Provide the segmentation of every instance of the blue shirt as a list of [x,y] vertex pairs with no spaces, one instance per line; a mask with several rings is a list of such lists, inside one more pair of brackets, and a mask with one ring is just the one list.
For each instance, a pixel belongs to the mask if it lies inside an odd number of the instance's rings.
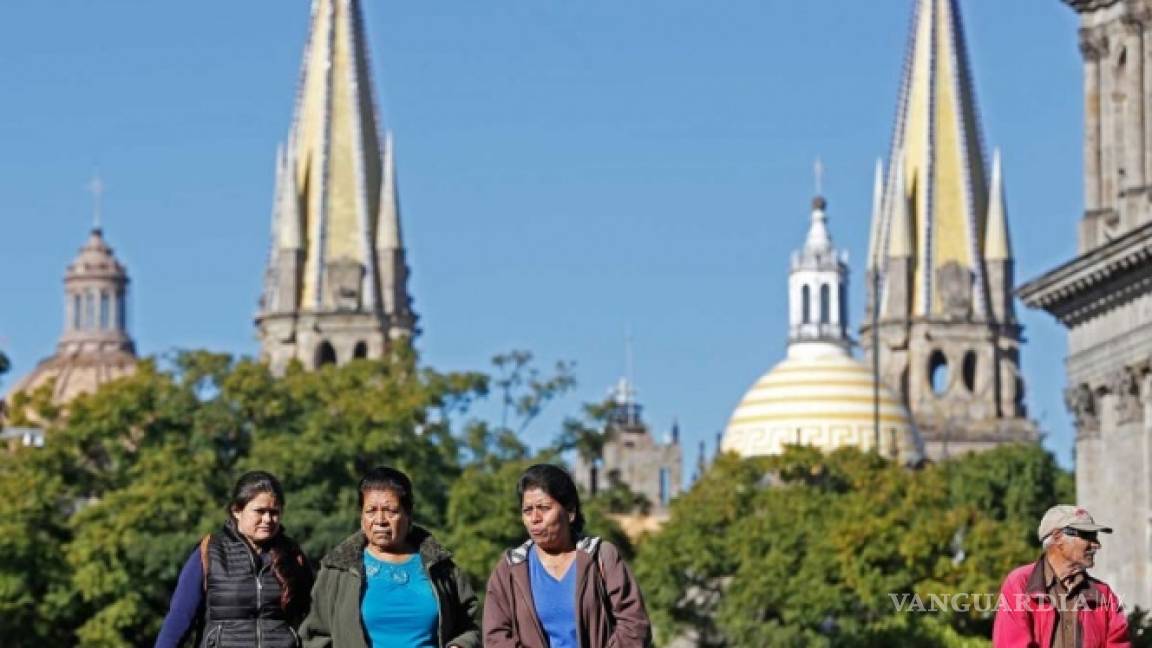
[[404,563],[391,563],[374,558],[365,548],[363,559],[367,584],[361,606],[361,617],[371,645],[376,648],[438,648],[438,609],[436,596],[418,555],[413,553]]
[[578,648],[575,601],[576,561],[572,561],[563,577],[558,580],[548,573],[539,559],[537,550],[534,545],[529,550],[530,585],[537,616],[549,641],[550,648]]
[[155,644],[155,648],[177,648],[191,634],[198,619],[204,596],[203,570],[199,548],[198,546],[192,552],[180,573],[175,591],[172,597],[169,610],[164,620],[162,628]]

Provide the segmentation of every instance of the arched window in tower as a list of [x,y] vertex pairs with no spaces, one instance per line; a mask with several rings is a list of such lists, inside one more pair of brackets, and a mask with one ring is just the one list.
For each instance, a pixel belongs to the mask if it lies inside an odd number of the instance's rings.
[[970,350],[965,353],[962,368],[962,374],[964,385],[969,392],[974,392],[976,386],[977,364],[977,357],[975,351]]
[[83,328],[87,329],[91,329],[95,328],[96,317],[95,308],[95,297],[93,291],[86,291],[84,298],[85,303],[84,308],[84,317]]
[[846,286],[842,280],[838,285],[838,323],[842,334],[846,333],[848,320],[847,311],[848,313],[847,293]]
[[948,388],[950,380],[950,373],[947,358],[941,351],[937,350],[931,354],[929,361],[929,378],[932,391],[937,395],[943,395]]
[[328,341],[323,341],[317,348],[314,363],[316,368],[331,364],[335,364],[337,360],[335,349]]
[[811,320],[810,312],[811,304],[811,292],[810,287],[806,284],[802,286],[801,297],[801,320],[803,324],[808,324]]
[[72,306],[71,310],[72,322],[72,330],[80,330],[82,326],[82,312],[83,314],[82,298],[80,294],[74,294],[72,297]]
[[117,317],[117,326],[118,330],[127,331],[127,311],[126,294],[120,293],[117,297],[116,303]]
[[99,328],[102,330],[106,330],[110,329],[111,307],[110,298],[107,292],[100,292],[99,305]]
[[358,359],[362,359],[367,358],[367,344],[363,341],[359,341],[354,348],[353,354],[353,358]]
[[822,324],[826,324],[830,322],[830,314],[831,302],[830,287],[827,283],[820,286],[820,318],[819,322]]

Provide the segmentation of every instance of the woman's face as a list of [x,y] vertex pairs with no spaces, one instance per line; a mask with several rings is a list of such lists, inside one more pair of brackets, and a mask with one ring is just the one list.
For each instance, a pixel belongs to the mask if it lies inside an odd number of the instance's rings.
[[361,520],[361,527],[369,546],[384,552],[397,552],[404,548],[408,533],[411,526],[411,518],[402,505],[396,494],[390,490],[373,490],[364,493]]
[[282,509],[275,496],[270,493],[259,493],[241,509],[233,509],[232,513],[235,520],[238,531],[253,544],[261,544],[273,538],[279,532]]
[[571,525],[575,518],[575,513],[566,511],[556,500],[539,488],[533,488],[524,492],[522,498],[522,521],[530,537],[538,546],[547,551],[559,551],[567,549],[572,540]]

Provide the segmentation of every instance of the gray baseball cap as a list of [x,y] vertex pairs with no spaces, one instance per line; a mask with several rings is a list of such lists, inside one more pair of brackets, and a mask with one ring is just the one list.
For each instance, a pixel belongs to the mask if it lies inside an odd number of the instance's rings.
[[1055,530],[1066,528],[1071,528],[1081,531],[1111,533],[1113,528],[1098,524],[1085,508],[1077,505],[1058,505],[1050,508],[1043,517],[1038,527],[1038,538],[1042,541]]

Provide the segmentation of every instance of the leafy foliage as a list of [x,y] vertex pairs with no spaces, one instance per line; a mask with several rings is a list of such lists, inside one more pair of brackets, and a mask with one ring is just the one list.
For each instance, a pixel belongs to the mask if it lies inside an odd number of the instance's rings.
[[[9,402],[10,423],[44,426],[48,445],[0,454],[0,633],[6,646],[65,645],[115,647],[152,645],[180,568],[202,534],[219,526],[231,481],[246,469],[263,468],[280,476],[286,489],[288,527],[314,561],[356,528],[356,481],[366,468],[384,463],[406,470],[416,483],[417,522],[429,527],[448,545],[480,591],[500,552],[524,540],[514,487],[525,466],[573,452],[594,461],[610,436],[606,404],[592,404],[564,423],[552,446],[534,452],[521,437],[544,408],[574,385],[570,364],[538,372],[529,353],[515,352],[494,358],[495,377],[473,372],[443,373],[420,367],[410,349],[402,349],[390,358],[307,372],[296,366],[278,378],[257,362],[201,351],[141,363],[135,374],[70,403],[66,412],[50,404],[50,385]],[[1007,568],[1035,557],[1034,523],[1050,503],[1071,500],[1071,479],[1040,449],[1021,445],[909,471],[871,455],[846,450],[829,455],[801,447],[767,460],[721,456],[688,493],[672,504],[672,520],[636,548],[635,567],[662,640],[688,632],[701,646],[985,646],[992,618],[978,610],[898,615],[890,593],[994,592]],[[610,516],[645,507],[625,484],[613,484],[585,503],[589,532],[613,540],[631,557],[634,550]],[[496,422],[473,418],[471,406],[492,394],[499,411]]]
[[413,353],[405,349],[383,362],[357,362],[312,373],[295,368],[277,379],[258,363],[205,352],[184,352],[170,359],[163,371],[152,361],[141,362],[135,374],[70,403],[66,416],[49,405],[46,391],[16,398],[12,412],[45,425],[48,444],[42,449],[23,448],[0,459],[0,636],[19,645],[149,646],[162,620],[178,571],[201,535],[222,523],[228,488],[239,473],[258,466],[282,477],[286,491],[288,525],[314,559],[355,529],[355,484],[365,468],[385,462],[410,472],[416,485],[418,520],[434,527],[443,525],[450,487],[460,473],[459,448],[449,429],[450,418],[487,391],[487,377],[473,373],[443,374],[417,367]]
[[[531,353],[515,352],[495,357],[496,388],[502,410],[500,424],[465,418],[474,402],[487,396],[493,380],[480,372],[442,373],[419,367],[412,349],[403,348],[382,362],[362,360],[309,373],[296,364],[278,378],[257,362],[204,351],[180,352],[167,359],[142,361],[135,374],[71,402],[66,412],[51,404],[51,386],[12,399],[12,423],[44,426],[48,442],[44,449],[22,448],[0,456],[0,632],[6,646],[64,645],[115,647],[152,645],[180,569],[201,536],[220,525],[232,481],[244,471],[259,468],[280,476],[286,491],[286,523],[314,561],[357,528],[355,484],[366,469],[383,463],[405,470],[414,480],[417,522],[432,529],[453,548],[478,587],[482,586],[500,551],[524,539],[514,495],[516,478],[530,462],[559,459],[553,448],[534,455],[519,436],[546,406],[574,384],[570,364],[558,363],[550,375],[534,368]],[[617,527],[591,504],[590,525],[629,548]]]
[[783,456],[745,461],[731,455],[720,457],[693,489],[672,505],[672,521],[640,547],[637,569],[662,639],[687,632],[702,646],[948,646],[987,645],[993,616],[975,606],[967,611],[946,609],[938,614],[898,613],[891,595],[903,593],[923,596],[997,592],[1003,575],[1016,565],[1035,559],[1034,527],[1046,508],[1067,496],[1066,481],[1050,455],[1035,446],[1012,446],[911,471],[874,456],[847,449],[827,455],[810,448],[792,448]]

